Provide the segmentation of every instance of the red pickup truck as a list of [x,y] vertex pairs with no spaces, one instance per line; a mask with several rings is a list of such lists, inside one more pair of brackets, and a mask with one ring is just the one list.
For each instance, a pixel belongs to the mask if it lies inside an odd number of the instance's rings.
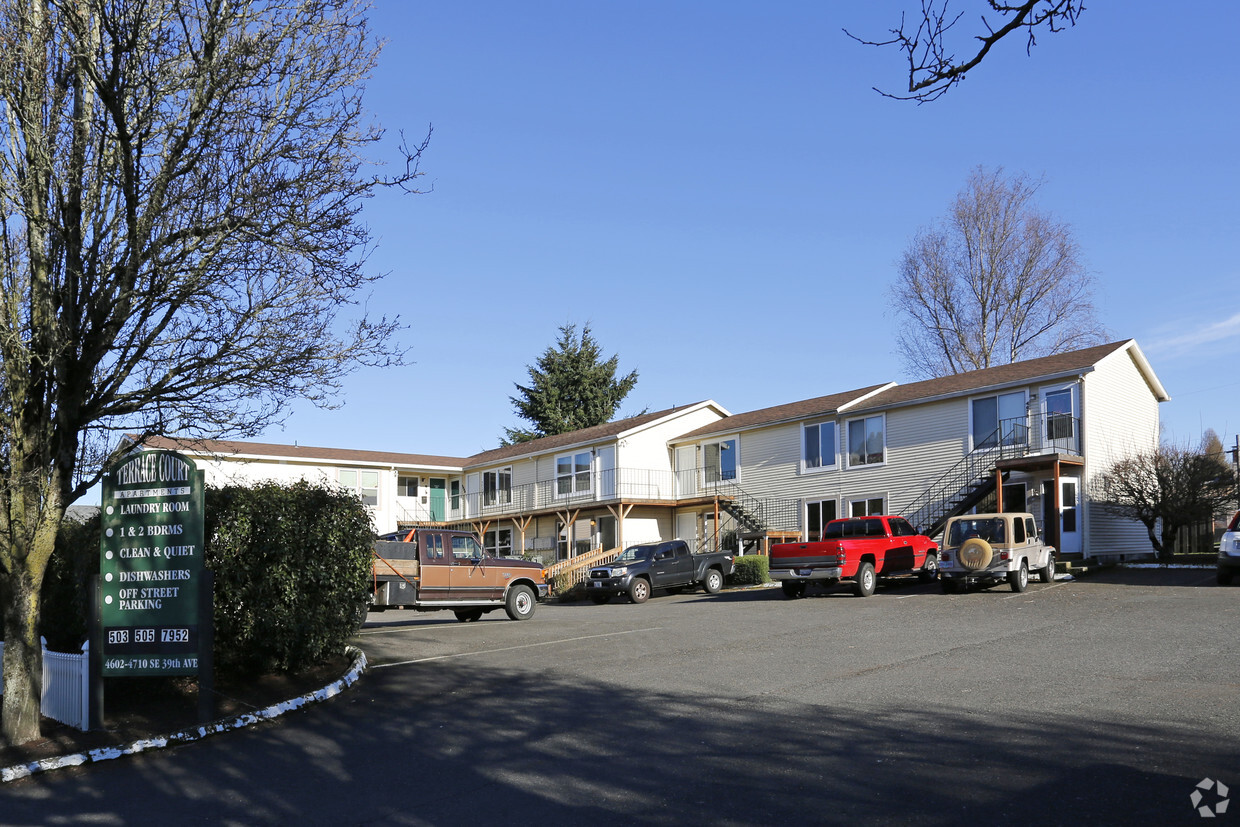
[[790,598],[802,597],[809,583],[832,585],[841,580],[852,580],[855,594],[864,597],[873,594],[879,576],[916,573],[925,581],[936,579],[938,563],[938,547],[932,539],[919,534],[906,519],[896,516],[870,516],[832,520],[824,527],[822,540],[814,542],[778,544],[771,547],[769,565],[771,579],[781,582],[784,595]]

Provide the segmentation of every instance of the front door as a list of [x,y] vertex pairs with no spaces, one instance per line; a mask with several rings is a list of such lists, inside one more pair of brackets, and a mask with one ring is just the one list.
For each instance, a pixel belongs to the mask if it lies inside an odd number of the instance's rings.
[[609,500],[615,498],[617,493],[616,482],[615,455],[615,448],[611,446],[601,447],[597,450],[597,463],[596,472],[598,477],[595,489],[600,500]]
[[1080,525],[1079,492],[1079,480],[1075,478],[1061,478],[1060,536],[1058,550],[1062,554],[1076,554],[1081,552],[1082,548]]
[[429,519],[433,522],[443,522],[446,518],[446,499],[445,495],[446,487],[446,480],[442,478],[430,478],[429,483],[430,491],[429,510],[430,508]]

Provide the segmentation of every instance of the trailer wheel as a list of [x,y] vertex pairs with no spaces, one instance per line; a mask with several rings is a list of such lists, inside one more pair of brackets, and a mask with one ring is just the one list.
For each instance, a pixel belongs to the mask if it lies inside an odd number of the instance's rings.
[[527,586],[523,584],[514,586],[509,591],[505,603],[505,611],[512,620],[526,620],[533,616],[536,605],[536,599],[533,591]]

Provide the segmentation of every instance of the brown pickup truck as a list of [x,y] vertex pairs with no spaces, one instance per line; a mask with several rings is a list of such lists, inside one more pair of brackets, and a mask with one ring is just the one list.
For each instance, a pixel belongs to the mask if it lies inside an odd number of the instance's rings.
[[469,532],[432,528],[418,528],[410,531],[399,541],[377,540],[374,548],[372,611],[398,607],[411,608],[421,611],[453,610],[460,621],[477,621],[483,614],[502,607],[512,620],[527,620],[533,615],[538,601],[546,598],[548,591],[544,568],[534,562],[485,555],[476,535]]

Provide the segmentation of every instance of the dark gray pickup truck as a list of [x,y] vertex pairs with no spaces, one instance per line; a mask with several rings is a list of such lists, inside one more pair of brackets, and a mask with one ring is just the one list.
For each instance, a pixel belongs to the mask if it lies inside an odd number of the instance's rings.
[[673,540],[662,542],[638,545],[627,548],[610,565],[593,567],[585,584],[587,596],[597,604],[607,603],[613,596],[625,594],[635,603],[645,602],[650,596],[653,589],[670,589],[677,590],[700,585],[706,593],[714,594],[722,589],[724,578],[734,571],[733,555],[723,552],[692,554],[684,540]]

